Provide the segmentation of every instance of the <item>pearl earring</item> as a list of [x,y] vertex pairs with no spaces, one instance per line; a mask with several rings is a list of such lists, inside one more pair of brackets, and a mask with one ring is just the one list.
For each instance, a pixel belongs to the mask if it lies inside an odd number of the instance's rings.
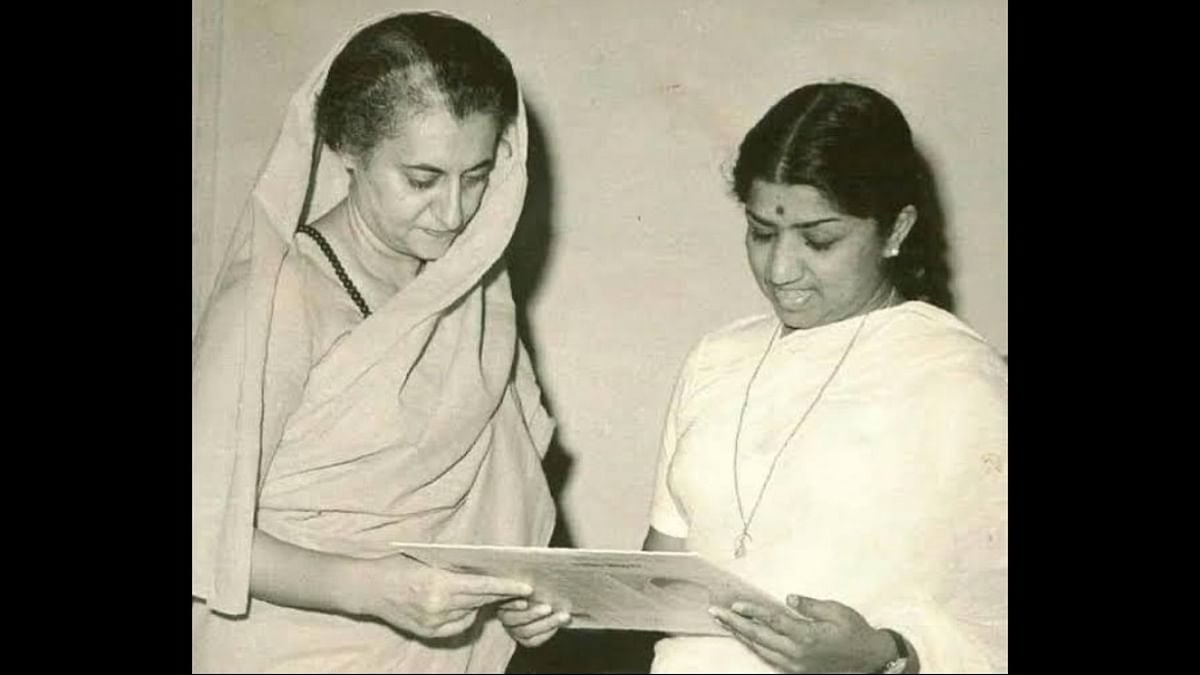
[[899,253],[899,247],[893,247],[884,252],[884,258],[889,258],[896,257]]

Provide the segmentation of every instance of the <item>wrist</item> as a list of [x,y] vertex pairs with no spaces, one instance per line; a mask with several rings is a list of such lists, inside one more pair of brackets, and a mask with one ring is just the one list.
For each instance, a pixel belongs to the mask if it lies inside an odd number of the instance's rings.
[[379,573],[379,561],[338,556],[332,559],[326,586],[332,605],[340,612],[352,615],[367,616],[374,616],[373,601],[381,585],[377,578]]
[[905,638],[896,631],[884,628],[876,630],[874,639],[878,644],[879,654],[885,655],[883,660],[876,660],[876,669],[870,672],[879,673],[908,673],[917,672],[915,656],[911,651]]
[[336,572],[337,578],[333,588],[337,591],[339,610],[348,614],[383,618],[379,613],[387,611],[379,604],[385,602],[385,597],[393,601],[398,599],[403,600],[414,591],[414,584],[418,583],[418,575],[430,568],[402,555],[365,559],[341,557]]
[[895,641],[890,633],[884,629],[875,629],[872,633],[868,647],[868,652],[871,656],[870,661],[871,669],[867,672],[878,673],[884,672],[888,665],[899,658],[900,654]]

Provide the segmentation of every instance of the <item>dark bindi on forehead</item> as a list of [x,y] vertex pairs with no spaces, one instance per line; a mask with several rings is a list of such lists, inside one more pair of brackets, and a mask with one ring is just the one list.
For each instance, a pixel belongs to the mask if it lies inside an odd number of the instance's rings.
[[785,216],[785,208],[781,205],[776,205],[774,210],[776,215],[781,216]]

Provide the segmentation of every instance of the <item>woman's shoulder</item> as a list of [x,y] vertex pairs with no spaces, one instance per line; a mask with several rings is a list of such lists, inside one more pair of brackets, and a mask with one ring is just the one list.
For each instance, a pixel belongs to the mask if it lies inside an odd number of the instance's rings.
[[287,254],[284,259],[280,277],[280,289],[288,292],[301,294],[299,298],[309,309],[338,308],[348,303],[349,299],[331,264],[317,243],[309,236],[297,232],[293,237]]
[[709,366],[718,365],[743,358],[749,353],[761,349],[779,324],[774,314],[766,313],[736,319],[711,330],[694,343],[687,360],[688,368],[692,370]]
[[701,342],[712,344],[741,344],[749,340],[753,341],[761,336],[769,336],[778,326],[778,320],[773,313],[763,313],[739,318],[720,326],[701,337]]
[[967,323],[950,312],[923,302],[911,301],[893,309],[893,317],[884,330],[888,346],[898,352],[897,362],[909,364],[913,374],[924,379],[932,378],[957,380],[982,378],[1007,386],[1007,363],[999,351]]
[[285,263],[293,274],[308,276],[315,278],[327,278],[332,276],[332,270],[319,246],[313,238],[298,231],[292,237]]
[[281,261],[276,283],[276,304],[282,301],[298,308],[307,307],[313,300],[312,286],[319,277],[319,270],[296,236],[290,244]]

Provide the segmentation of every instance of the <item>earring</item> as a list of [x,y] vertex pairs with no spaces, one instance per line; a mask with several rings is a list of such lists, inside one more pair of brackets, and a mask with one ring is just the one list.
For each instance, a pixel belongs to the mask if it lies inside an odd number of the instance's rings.
[[884,256],[886,258],[891,258],[896,257],[899,253],[899,247],[893,247],[885,251]]

